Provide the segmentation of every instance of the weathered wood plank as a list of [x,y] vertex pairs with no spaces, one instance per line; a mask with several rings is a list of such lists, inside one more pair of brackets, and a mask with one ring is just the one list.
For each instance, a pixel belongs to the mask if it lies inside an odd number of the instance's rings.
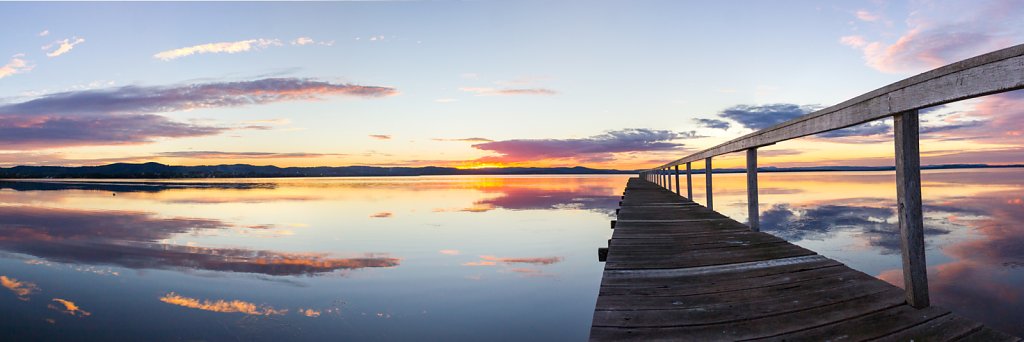
[[779,315],[771,315],[750,319],[714,324],[686,326],[684,322],[675,322],[659,327],[629,328],[594,326],[591,332],[591,338],[601,340],[687,341],[715,341],[753,339],[767,337],[814,327],[855,317],[904,304],[901,290],[890,290],[847,301]]
[[919,123],[917,110],[912,110],[894,116],[896,171],[897,207],[899,225],[904,284],[908,303],[912,306],[922,308],[929,306],[929,300],[927,280],[927,266],[925,258],[924,233],[921,192],[919,144]]
[[746,164],[747,168],[746,172],[747,188],[748,216],[748,220],[751,231],[760,231],[759,218],[758,189],[757,176],[757,148],[752,148],[747,150]]
[[920,324],[924,324],[938,318],[947,316],[951,311],[935,307],[918,309],[905,305],[901,305],[862,316],[806,330],[768,337],[763,341],[809,341],[816,340],[820,341],[829,340],[861,341],[879,338],[892,333],[897,333]]
[[628,182],[623,201],[638,206],[633,208],[620,208],[618,225],[609,242],[607,260],[595,309],[591,333],[592,340],[640,340],[705,341],[754,339],[775,340],[886,340],[945,341],[961,339],[974,340],[1013,340],[1017,339],[935,307],[916,309],[909,305],[903,290],[832,260],[768,234],[751,231],[745,225],[728,218],[705,218],[715,212],[699,207],[644,207],[645,200],[665,203],[679,197],[673,191],[635,177]]

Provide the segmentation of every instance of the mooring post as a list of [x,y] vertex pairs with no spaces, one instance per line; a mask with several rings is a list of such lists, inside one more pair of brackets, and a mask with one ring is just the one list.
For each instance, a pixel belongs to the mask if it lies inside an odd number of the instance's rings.
[[687,161],[686,165],[686,169],[687,189],[687,199],[691,200],[692,202],[692,180],[691,163]]
[[752,231],[759,231],[759,216],[758,195],[757,172],[757,148],[747,149],[747,168],[746,172],[747,180],[748,218],[749,225]]
[[675,191],[677,195],[680,195],[680,191],[679,166],[677,165],[674,166],[675,180],[676,185],[675,187]]
[[927,281],[927,266],[925,257],[924,234],[921,191],[919,141],[919,121],[917,109],[894,115],[897,202],[904,284],[908,304],[916,308],[924,308],[930,306]]
[[706,189],[706,201],[707,199],[706,208],[713,210],[713,206],[712,173],[712,158],[708,156],[705,160],[705,167]]

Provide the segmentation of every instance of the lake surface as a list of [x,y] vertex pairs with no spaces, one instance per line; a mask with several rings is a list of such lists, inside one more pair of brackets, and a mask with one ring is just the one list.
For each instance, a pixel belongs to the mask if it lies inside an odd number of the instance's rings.
[[[0,330],[9,337],[45,339],[222,340],[330,339],[335,340],[586,340],[602,271],[596,252],[612,234],[608,226],[628,175],[611,176],[517,176],[272,179],[46,183],[0,182],[0,303]],[[1012,334],[1024,335],[1024,205],[1024,173],[1019,169],[928,171],[924,175],[929,276],[933,302]],[[894,175],[883,172],[760,174],[762,229],[893,283],[901,283],[899,248],[893,206],[895,199]],[[738,220],[746,220],[744,174],[715,175],[716,209]],[[703,178],[695,177],[695,198],[703,203]]]

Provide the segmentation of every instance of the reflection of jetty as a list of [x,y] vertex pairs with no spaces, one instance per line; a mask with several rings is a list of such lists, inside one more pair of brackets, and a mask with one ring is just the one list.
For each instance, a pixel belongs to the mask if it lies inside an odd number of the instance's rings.
[[[859,96],[839,104],[724,143],[643,172],[628,183],[609,248],[600,252],[607,262],[591,330],[591,339],[745,340],[750,339],[787,340],[935,340],[1020,341],[1017,337],[1008,336],[929,304],[920,184],[919,111],[946,103],[1024,88],[1024,45],[1018,45],[941,67]],[[757,183],[757,148],[888,118],[894,121],[897,202],[905,291],[760,231]],[[735,152],[746,152],[749,227],[713,211],[712,157]],[[706,207],[692,203],[691,162],[704,162]],[[681,195],[680,166],[685,166],[686,196]]]

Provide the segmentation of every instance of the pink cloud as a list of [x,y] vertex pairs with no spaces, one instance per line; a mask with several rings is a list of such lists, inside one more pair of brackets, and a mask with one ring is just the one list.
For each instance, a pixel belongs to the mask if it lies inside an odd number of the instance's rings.
[[[308,79],[288,78],[269,78],[249,81],[204,83],[169,86],[128,86],[105,89],[95,89],[48,94],[28,101],[0,105],[0,141],[6,149],[26,149],[70,146],[134,144],[151,142],[156,138],[192,137],[218,134],[230,128],[172,121],[155,113],[181,111],[200,108],[234,107],[287,101],[318,100],[328,96],[380,97],[397,94],[396,89],[387,87],[339,84]],[[26,67],[20,61],[10,68],[14,72],[22,72]]]
[[870,12],[866,10],[859,10],[855,12],[855,16],[859,19],[863,21],[867,21],[869,22],[876,21],[880,19],[880,15]]
[[610,153],[649,151],[661,151],[680,150],[684,145],[672,142],[677,139],[689,137],[689,133],[682,133],[666,130],[634,129],[623,129],[585,138],[565,139],[518,139],[488,142],[471,145],[477,149],[494,152],[501,155],[481,158],[478,161],[489,162],[515,162],[554,158],[573,158],[589,161],[604,161],[611,158]]
[[[840,39],[840,43],[860,50],[867,65],[879,71],[890,73],[911,73],[920,72],[984,53],[1014,45],[1024,37],[1024,30],[1017,19],[1024,16],[1024,6],[1019,2],[991,0],[993,1],[947,2],[913,8],[907,20],[907,28],[894,41],[870,40],[862,36],[847,36]],[[857,17],[862,20],[871,21],[877,20],[878,16],[866,11],[857,11]],[[889,35],[896,32],[885,32],[879,36]]]
[[512,88],[501,89],[485,87],[464,87],[459,89],[466,92],[474,93],[478,96],[503,95],[554,95],[558,93],[554,90],[542,88],[524,88],[510,89]]
[[369,135],[371,138],[379,140],[390,140],[392,137],[389,135],[377,134]]
[[27,72],[33,69],[33,65],[29,64],[29,63],[21,57],[25,56],[22,54],[14,55],[8,63],[0,67],[0,79],[11,76],[15,74]]

